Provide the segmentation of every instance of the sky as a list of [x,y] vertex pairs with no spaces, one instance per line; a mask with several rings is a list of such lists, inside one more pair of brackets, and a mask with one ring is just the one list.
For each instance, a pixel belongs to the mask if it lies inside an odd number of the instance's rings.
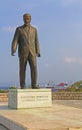
[[[38,80],[38,84],[40,83],[45,84],[49,82],[59,83],[60,82],[66,82],[82,80],[82,0],[19,0],[21,1],[15,0],[6,0],[8,1],[3,0],[0,4],[0,86],[10,86],[12,85],[19,86],[19,64],[18,53],[16,50],[15,57],[11,56],[11,47],[12,41],[16,27],[23,25],[23,21],[22,17],[24,13],[30,13],[32,17],[31,25],[36,27],[38,31],[38,35],[40,44],[41,56],[40,58],[37,58]],[[30,83],[30,72],[29,65],[27,65],[26,78],[26,85],[28,86]]]

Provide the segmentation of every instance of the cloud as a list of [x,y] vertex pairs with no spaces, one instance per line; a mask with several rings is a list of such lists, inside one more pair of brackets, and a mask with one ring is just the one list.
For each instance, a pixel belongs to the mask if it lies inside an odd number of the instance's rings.
[[54,2],[58,2],[57,3],[62,5],[65,6],[69,6],[78,5],[76,4],[82,5],[82,0],[57,0]]
[[64,60],[65,63],[75,63],[82,64],[82,58],[69,57],[65,57]]
[[46,68],[49,68],[50,66],[47,62],[45,65]]
[[54,5],[67,7],[71,6],[82,5],[82,0],[46,0],[43,2],[46,2],[46,4],[53,4]]
[[71,25],[75,28],[79,28],[82,29],[82,23],[79,21],[75,22]]
[[14,32],[16,28],[14,25],[14,27],[10,26],[6,27],[4,27],[3,26],[2,31],[9,32]]

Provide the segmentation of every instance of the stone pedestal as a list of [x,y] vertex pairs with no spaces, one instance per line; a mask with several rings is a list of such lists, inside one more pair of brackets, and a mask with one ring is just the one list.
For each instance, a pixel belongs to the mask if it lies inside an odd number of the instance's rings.
[[14,109],[27,108],[43,107],[51,107],[52,105],[52,100],[51,89],[10,89],[8,95],[8,105],[9,107]]

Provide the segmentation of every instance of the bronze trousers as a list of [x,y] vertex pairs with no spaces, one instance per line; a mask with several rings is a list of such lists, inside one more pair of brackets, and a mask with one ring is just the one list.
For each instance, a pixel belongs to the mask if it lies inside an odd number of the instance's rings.
[[20,83],[21,89],[25,88],[25,82],[26,74],[26,70],[27,62],[28,62],[30,66],[31,78],[31,87],[34,88],[36,87],[37,79],[37,67],[36,60],[36,56],[33,56],[29,53],[27,57],[25,56],[20,56],[19,59],[19,71]]

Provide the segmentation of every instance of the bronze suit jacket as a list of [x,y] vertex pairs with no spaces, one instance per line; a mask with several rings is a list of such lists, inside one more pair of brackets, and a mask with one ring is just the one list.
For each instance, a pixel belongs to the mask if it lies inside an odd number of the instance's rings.
[[16,29],[12,43],[11,51],[14,53],[15,53],[18,45],[18,53],[19,57],[23,56],[25,56],[23,57],[28,56],[29,52],[34,56],[36,56],[36,54],[40,54],[39,41],[38,40],[37,29],[35,27],[31,26],[30,25],[29,32],[26,31],[25,26],[25,25],[22,26],[16,28]]

